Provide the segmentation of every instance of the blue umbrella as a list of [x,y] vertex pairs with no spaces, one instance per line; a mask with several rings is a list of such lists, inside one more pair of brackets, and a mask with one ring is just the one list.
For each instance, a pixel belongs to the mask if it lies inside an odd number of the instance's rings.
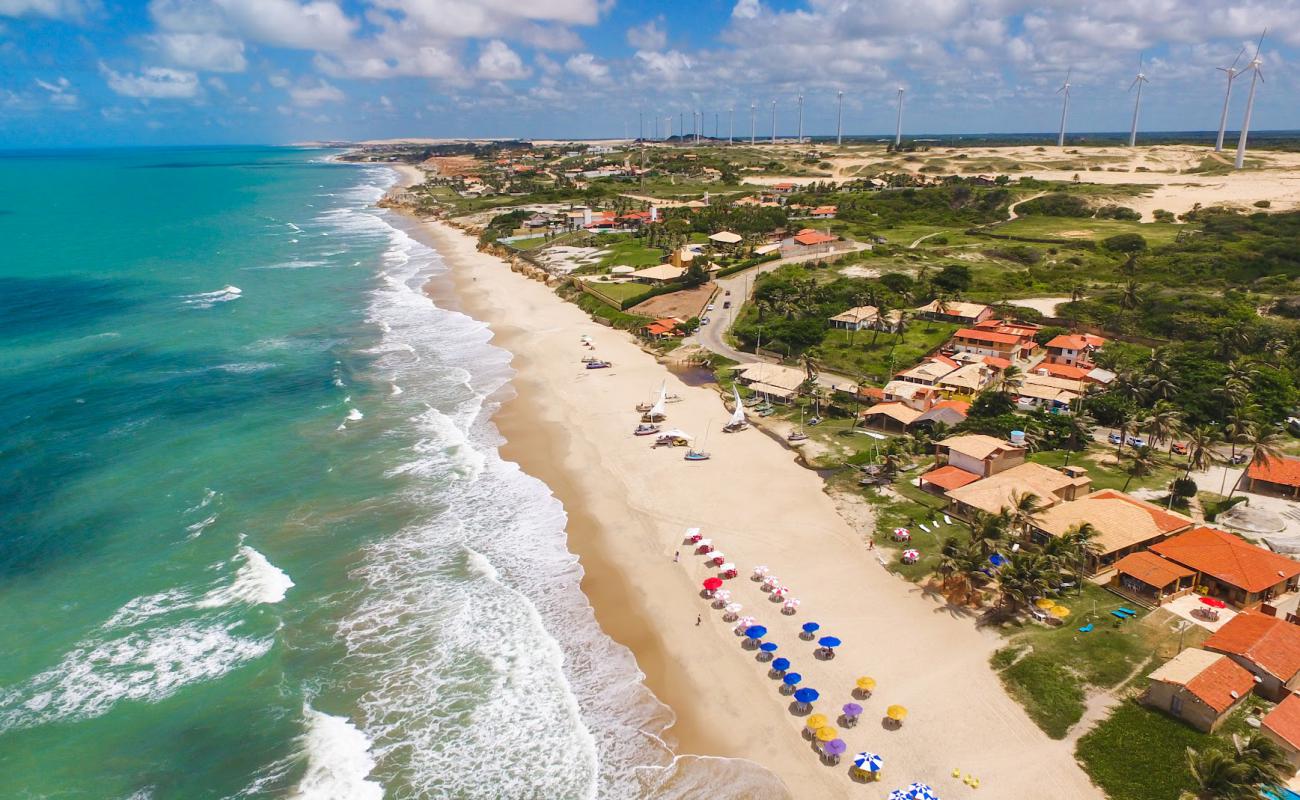
[[883,766],[883,758],[877,754],[866,752],[859,752],[853,761],[854,767],[860,770],[868,772],[877,772],[881,770]]
[[757,639],[762,637],[767,634],[767,629],[763,626],[759,625],[755,625],[747,628],[744,632],[745,636],[752,639]]
[[778,648],[778,644],[771,642],[764,642],[758,647],[761,651],[770,653],[776,651]]
[[994,553],[989,556],[989,561],[994,567],[999,567],[1006,563],[1006,559],[999,553]]
[[820,627],[819,623],[813,622],[807,622],[802,625],[802,630],[806,633],[810,634],[816,632]]
[[790,686],[794,686],[802,681],[802,677],[799,673],[791,672],[782,677],[783,683]]
[[837,647],[841,645],[841,641],[839,638],[832,636],[826,636],[818,639],[818,644],[823,647],[832,648]]
[[939,800],[938,796],[930,786],[919,782],[915,782],[906,787],[907,797],[911,800]]
[[795,700],[801,703],[808,704],[816,701],[819,697],[819,692],[811,688],[798,689],[794,694]]
[[887,800],[911,800],[911,797],[902,789],[892,790],[888,796]]
[[771,669],[775,671],[782,672],[788,670],[791,664],[789,660],[785,658],[776,658],[771,663]]

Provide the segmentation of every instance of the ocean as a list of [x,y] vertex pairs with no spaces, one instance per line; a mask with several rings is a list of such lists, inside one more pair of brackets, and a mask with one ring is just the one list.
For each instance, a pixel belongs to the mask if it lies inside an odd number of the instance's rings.
[[[397,177],[387,167],[331,164],[326,151],[279,148],[208,148],[0,153],[0,586],[0,798],[187,798],[598,798],[690,796],[701,790],[658,738],[672,715],[645,690],[631,654],[601,633],[579,588],[580,568],[565,546],[564,510],[546,486],[500,458],[491,413],[509,395],[510,361],[481,323],[436,305],[421,290],[446,267],[398,218],[373,206]],[[742,766],[717,763],[707,772],[714,777]]]

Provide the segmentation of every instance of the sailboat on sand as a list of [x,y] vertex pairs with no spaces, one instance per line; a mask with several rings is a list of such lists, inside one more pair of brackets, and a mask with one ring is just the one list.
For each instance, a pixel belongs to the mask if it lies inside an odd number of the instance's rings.
[[666,412],[665,408],[667,401],[666,380],[661,386],[659,397],[655,402],[642,416],[642,422],[647,423],[656,423],[666,420]]
[[[710,453],[701,449],[697,449],[692,446],[685,455],[685,460],[690,461],[702,461],[707,460],[711,457]],[[709,431],[706,427],[706,432],[701,445],[707,442]]]
[[734,407],[730,420],[723,428],[724,433],[738,432],[747,429],[748,423],[745,414],[745,409],[737,389],[733,384]]

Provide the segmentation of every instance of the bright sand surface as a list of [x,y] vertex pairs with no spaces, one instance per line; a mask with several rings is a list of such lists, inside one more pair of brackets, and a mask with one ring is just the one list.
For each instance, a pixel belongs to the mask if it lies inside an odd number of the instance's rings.
[[[499,259],[477,252],[473,239],[440,223],[427,223],[428,237],[451,267],[461,307],[492,327],[496,343],[514,354],[516,396],[496,418],[508,442],[503,454],[549,484],[568,510],[570,545],[587,571],[583,586],[605,631],[635,653],[648,685],[678,716],[668,735],[678,752],[749,759],[777,774],[797,797],[885,797],[889,790],[917,780],[932,784],[944,798],[1102,797],[1074,761],[1068,745],[1048,739],[1005,693],[987,661],[999,640],[882,568],[858,532],[839,515],[818,474],[798,466],[784,447],[756,430],[724,435],[719,430],[727,415],[714,389],[683,384],[624,334],[598,325],[543,285],[512,272]],[[823,766],[802,733],[804,724],[765,667],[700,594],[701,581],[714,574],[682,539],[686,528],[698,526],[739,567],[742,577],[728,582],[734,600],[771,631],[767,637],[821,695],[815,710],[837,718],[859,675],[872,675],[879,683],[857,727],[840,729],[850,751],[878,751],[886,760],[884,780],[863,786],[850,781],[848,756],[835,767]],[[668,406],[668,425],[702,437],[713,460],[689,464],[681,448],[652,449],[648,438],[632,436],[639,415],[633,410],[665,381],[683,400]],[[803,603],[797,616],[785,616],[748,576],[759,564],[768,565]],[[799,640],[799,625],[813,619],[845,642],[834,661],[814,659],[815,643]],[[587,371],[579,359],[592,353],[579,344],[585,333],[614,368]],[[897,702],[911,711],[901,729],[882,725],[884,709]],[[982,780],[978,791],[951,776],[955,768]]]

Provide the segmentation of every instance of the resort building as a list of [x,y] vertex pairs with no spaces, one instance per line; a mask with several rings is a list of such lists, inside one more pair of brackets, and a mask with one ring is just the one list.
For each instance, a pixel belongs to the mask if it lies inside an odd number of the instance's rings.
[[1060,334],[1046,343],[1046,360],[1051,363],[1088,368],[1093,367],[1092,356],[1107,342],[1104,338],[1092,334],[1080,333]]
[[827,219],[834,218],[837,213],[837,206],[818,206],[810,210],[809,216],[814,219]]
[[937,299],[915,309],[916,316],[925,319],[968,325],[975,325],[990,318],[993,313],[992,307],[981,304],[956,301],[941,301]]
[[680,329],[681,321],[675,318],[661,318],[642,327],[642,332],[647,338],[658,340],[683,336],[684,332]]
[[1300,696],[1289,694],[1274,709],[1264,716],[1261,722],[1261,731],[1280,746],[1294,768],[1300,769]]
[[1088,524],[1098,532],[1093,542],[1095,552],[1089,559],[1089,571],[1093,573],[1105,572],[1126,556],[1175,534],[1188,530],[1195,524],[1192,519],[1116,490],[1104,489],[1050,507],[1035,516],[1030,534],[1040,542],[1049,536],[1061,537],[1079,525]]
[[920,411],[927,411],[932,407],[938,398],[938,391],[933,387],[922,384],[899,380],[893,380],[886,384],[883,390],[883,399],[887,402],[894,402],[901,403]]
[[936,385],[944,396],[950,398],[972,398],[993,383],[999,371],[988,365],[982,361],[967,363],[952,371],[938,380]]
[[922,416],[923,412],[899,402],[884,402],[871,407],[863,412],[862,419],[867,426],[890,432],[903,433]]
[[1055,377],[1044,374],[1036,374],[1040,371],[1035,368],[1034,372],[1023,375],[1015,388],[1015,400],[1017,407],[1021,410],[1043,409],[1055,413],[1068,413],[1073,409],[1073,403],[1083,395],[1083,385],[1081,381]]
[[947,346],[956,352],[966,352],[1005,359],[1011,362],[1023,360],[1027,351],[1025,343],[1022,337],[1012,334],[973,328],[963,328],[955,332]]
[[777,364],[755,363],[746,366],[737,372],[737,381],[770,402],[787,403],[792,401],[807,378],[805,371]]
[[1241,608],[1249,608],[1295,590],[1300,582],[1300,563],[1266,549],[1253,545],[1230,533],[1207,527],[1199,527],[1150,547],[1151,551],[1162,557],[1197,573],[1196,585],[1207,587],[1209,594]]
[[912,427],[932,427],[939,424],[951,427],[965,421],[968,415],[970,403],[958,400],[945,400],[936,403],[913,422]]
[[896,380],[928,386],[933,386],[941,379],[955,371],[961,366],[959,361],[940,355],[930,357],[911,368],[900,372],[895,375]]
[[661,264],[632,272],[629,277],[638,282],[653,285],[662,285],[679,280],[686,271],[683,267],[670,264]]
[[986,478],[1025,463],[1027,450],[1024,446],[1018,445],[990,436],[979,434],[966,434],[947,438],[936,443],[936,454],[940,462],[948,464],[973,474],[980,478]]
[[743,240],[743,236],[734,232],[726,231],[721,231],[708,236],[709,240],[715,244],[730,247],[740,244]]
[[1091,480],[1083,469],[1067,468],[1059,471],[1034,462],[1026,462],[992,476],[946,492],[951,504],[951,512],[967,519],[976,511],[992,514],[997,514],[1013,506],[1015,497],[1020,494],[1031,494],[1037,497],[1041,505],[1049,508],[1087,494],[1091,489]]
[[1263,459],[1254,459],[1249,466],[1243,480],[1246,490],[1262,494],[1277,494],[1300,499],[1300,458],[1285,456]]
[[830,252],[835,242],[839,241],[839,237],[832,234],[819,231],[809,228],[798,231],[793,237],[783,242],[782,251],[792,255],[797,255],[821,252]]
[[1144,605],[1157,607],[1190,591],[1195,587],[1195,572],[1147,551],[1138,551],[1125,556],[1115,563],[1115,570],[1108,586],[1114,591]]
[[1300,687],[1300,627],[1277,618],[1254,612],[1244,612],[1232,618],[1202,644],[1204,649],[1224,654],[1257,677],[1256,690],[1262,697],[1277,702]]
[[1150,684],[1140,700],[1145,704],[1183,720],[1196,729],[1206,733],[1214,731],[1250,694],[1254,686],[1254,678],[1251,673],[1224,655],[1194,648],[1184,650],[1151,673],[1148,677]]
[[875,326],[879,318],[878,308],[874,306],[863,306],[853,308],[829,318],[829,322],[832,328],[855,331],[861,331]]

